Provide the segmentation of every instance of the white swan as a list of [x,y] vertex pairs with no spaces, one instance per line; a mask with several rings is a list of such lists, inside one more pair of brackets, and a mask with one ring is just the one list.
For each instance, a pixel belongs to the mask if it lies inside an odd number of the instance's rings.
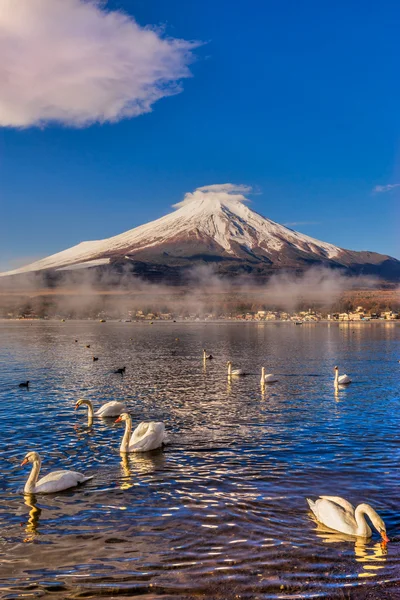
[[114,417],[119,415],[127,410],[126,406],[123,402],[115,401],[111,401],[103,405],[94,413],[93,406],[91,401],[87,399],[81,399],[76,402],[75,409],[76,410],[82,405],[88,405],[88,416],[91,420],[94,416],[103,417]]
[[389,541],[386,532],[386,526],[382,519],[370,505],[365,503],[358,505],[356,509],[351,503],[341,497],[329,496],[320,496],[315,502],[307,498],[307,501],[311,510],[318,521],[330,529],[349,535],[358,536],[366,538],[371,537],[372,532],[365,518],[365,514],[369,517],[372,523],[382,537],[385,542]]
[[62,491],[76,486],[93,478],[93,476],[87,477],[78,472],[65,470],[52,472],[38,480],[39,473],[41,468],[41,458],[37,452],[28,452],[21,464],[22,467],[29,462],[34,464],[24,488],[24,494],[49,493],[53,493]]
[[203,349],[203,359],[206,360],[212,360],[214,358],[212,354],[207,355],[207,353],[205,349]]
[[277,377],[275,375],[271,374],[265,374],[265,367],[262,367],[261,374],[261,384],[266,383],[273,383],[278,381]]
[[334,366],[335,375],[334,386],[342,385],[346,385],[351,383],[352,381],[349,376],[345,374],[340,376],[339,375],[339,371],[338,366]]
[[233,376],[244,376],[247,374],[241,369],[236,369],[232,370],[232,362],[230,361],[229,360],[227,364],[228,368],[228,377]]
[[118,417],[115,422],[125,421],[126,425],[124,434],[120,448],[120,452],[144,452],[153,450],[161,447],[166,438],[165,425],[161,422],[143,422],[138,425],[131,435],[132,423],[131,416],[125,412]]

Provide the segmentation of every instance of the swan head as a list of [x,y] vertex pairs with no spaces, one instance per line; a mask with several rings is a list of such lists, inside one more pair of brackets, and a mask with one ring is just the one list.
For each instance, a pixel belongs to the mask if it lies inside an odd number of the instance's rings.
[[336,372],[339,370],[338,366],[335,366],[334,369],[335,373]]
[[228,361],[227,364],[227,366],[232,366],[232,361]]
[[128,413],[121,413],[121,414],[115,421],[115,423],[123,421],[128,421],[132,419]]
[[384,522],[380,516],[376,513],[376,514],[372,520],[374,526],[377,530],[381,536],[383,541],[385,542],[389,542],[390,541],[387,535],[386,531],[386,527]]
[[81,398],[83,399],[80,399],[76,402],[75,409],[76,410],[83,404],[85,403],[85,399]]
[[387,535],[386,530],[381,530],[380,533],[382,537],[383,542],[387,543],[387,542],[391,541],[390,540]]
[[22,466],[26,465],[29,461],[31,463],[38,462],[40,461],[40,457],[38,453],[34,451],[32,451],[27,453],[22,462],[21,465]]

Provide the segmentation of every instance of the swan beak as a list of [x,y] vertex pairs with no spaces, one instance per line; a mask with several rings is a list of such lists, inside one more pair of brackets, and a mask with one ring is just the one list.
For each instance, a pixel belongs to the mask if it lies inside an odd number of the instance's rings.
[[76,403],[74,410],[77,410],[79,407],[78,403],[77,405]]
[[382,537],[382,538],[385,543],[389,542],[390,541],[386,533],[386,531],[382,531],[380,532]]
[[122,420],[120,416],[115,420],[115,423],[121,422]]
[[24,460],[22,462],[20,466],[21,466],[21,467],[25,465],[29,462],[27,458],[24,458]]

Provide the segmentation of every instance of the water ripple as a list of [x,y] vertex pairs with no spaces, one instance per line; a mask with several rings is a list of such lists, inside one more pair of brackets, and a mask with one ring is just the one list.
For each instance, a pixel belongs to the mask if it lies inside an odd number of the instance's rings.
[[[397,494],[399,457],[399,326],[374,325],[354,326],[354,334],[337,325],[299,328],[282,324],[189,324],[155,323],[152,328],[136,323],[6,323],[0,323],[0,423],[2,438],[0,493],[0,590],[4,598],[81,598],[146,596],[152,599],[176,599],[359,598],[394,598],[399,585],[400,527]],[[311,519],[304,499],[322,494],[344,495],[354,503],[371,502],[386,522],[391,543],[383,548],[376,534],[367,542],[327,533]],[[72,410],[78,397],[90,398],[96,407],[111,399],[125,400],[134,421],[164,420],[170,441],[164,450],[122,458],[118,449],[124,429],[112,419],[97,419],[88,427],[85,410]],[[40,450],[44,472],[69,467],[96,477],[81,488],[49,496],[21,495],[28,471],[18,466],[28,450]],[[334,394],[332,366],[336,364],[353,376],[353,385]],[[251,374],[246,378],[228,381],[225,370],[228,359]],[[278,375],[278,382],[261,390],[259,382],[261,366]],[[204,364],[201,358],[203,346],[217,358]],[[30,390],[18,388],[18,382],[30,379]],[[119,366],[126,366],[125,376],[112,373]]]

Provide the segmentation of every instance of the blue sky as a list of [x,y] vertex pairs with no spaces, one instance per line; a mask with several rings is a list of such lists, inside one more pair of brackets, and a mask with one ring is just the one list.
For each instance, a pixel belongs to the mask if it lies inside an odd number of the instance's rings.
[[61,250],[87,239],[98,239],[117,234],[168,213],[171,205],[199,186],[228,182],[251,185],[260,192],[253,196],[251,207],[265,216],[317,238],[349,249],[368,249],[400,257],[400,187],[374,193],[374,187],[399,184],[400,82],[398,74],[400,5],[396,2],[364,3],[354,2],[286,1],[252,0],[233,2],[226,0],[109,0],[108,9],[122,9],[135,18],[139,25],[161,25],[169,37],[204,42],[192,52],[197,59],[189,67],[193,77],[182,79],[183,92],[156,101],[151,112],[114,123],[96,124],[80,128],[50,124],[39,127],[0,127],[0,270],[5,270]]

